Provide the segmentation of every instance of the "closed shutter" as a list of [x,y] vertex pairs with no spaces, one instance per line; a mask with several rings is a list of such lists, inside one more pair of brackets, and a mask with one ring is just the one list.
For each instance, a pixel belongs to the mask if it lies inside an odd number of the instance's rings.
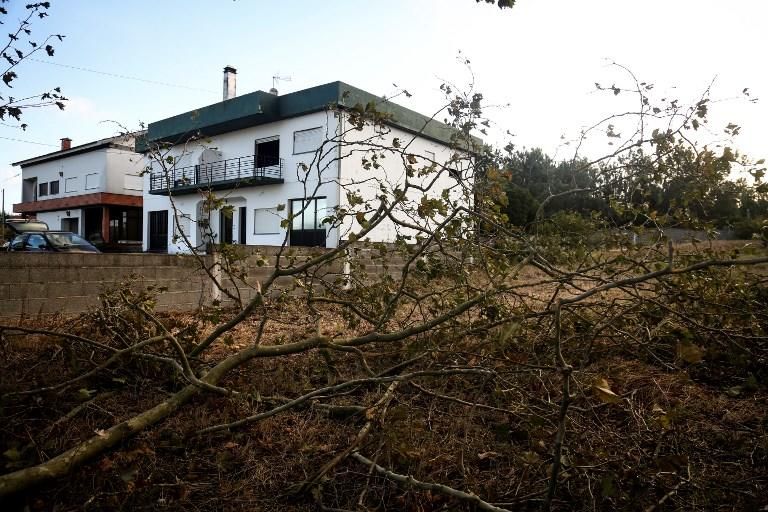
[[307,153],[316,151],[320,146],[322,144],[324,132],[322,127],[318,127],[310,129],[294,132],[294,144],[293,153],[296,154]]

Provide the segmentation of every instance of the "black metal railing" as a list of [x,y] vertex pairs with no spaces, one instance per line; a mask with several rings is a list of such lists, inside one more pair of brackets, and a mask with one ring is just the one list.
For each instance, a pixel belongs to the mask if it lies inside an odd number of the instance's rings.
[[223,182],[235,182],[239,180],[247,180],[248,185],[260,182],[273,183],[278,180],[282,180],[283,158],[260,155],[256,157],[252,156],[238,157],[214,162],[183,167],[174,167],[167,171],[153,171],[150,176],[150,192],[170,189],[195,187],[200,188],[210,187]]

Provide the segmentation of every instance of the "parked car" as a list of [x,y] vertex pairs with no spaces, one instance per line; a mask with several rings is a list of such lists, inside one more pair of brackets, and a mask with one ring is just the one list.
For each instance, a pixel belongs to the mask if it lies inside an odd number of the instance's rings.
[[101,252],[87,241],[74,233],[59,231],[30,231],[18,234],[11,242],[7,251],[16,252],[59,252],[82,253],[96,253]]

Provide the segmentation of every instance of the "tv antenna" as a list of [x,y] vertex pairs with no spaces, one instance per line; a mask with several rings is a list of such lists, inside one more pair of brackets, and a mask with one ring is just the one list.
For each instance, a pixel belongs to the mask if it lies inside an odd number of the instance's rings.
[[277,88],[278,82],[283,81],[287,82],[292,80],[291,76],[282,76],[281,77],[279,73],[272,77],[273,81],[273,86],[272,90],[276,92]]

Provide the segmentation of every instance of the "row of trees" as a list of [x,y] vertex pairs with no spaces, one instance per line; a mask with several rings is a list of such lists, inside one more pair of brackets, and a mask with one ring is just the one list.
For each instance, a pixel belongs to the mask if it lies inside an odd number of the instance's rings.
[[[503,169],[508,178],[504,211],[512,225],[529,228],[535,225],[538,209],[551,196],[555,196],[543,206],[542,213],[547,217],[563,212],[577,213],[587,218],[598,212],[616,226],[655,225],[662,217],[666,226],[699,229],[710,225],[719,229],[735,229],[737,234],[747,238],[760,230],[762,220],[768,218],[768,185],[762,183],[763,170],[761,160],[751,165],[727,147],[718,151],[706,148],[699,150],[677,144],[672,146],[659,137],[655,154],[636,153],[617,165],[593,164],[586,158],[556,161],[540,149],[516,151],[507,154],[503,159]],[[749,178],[743,176],[744,167],[749,171]],[[577,188],[581,192],[569,193]]]

